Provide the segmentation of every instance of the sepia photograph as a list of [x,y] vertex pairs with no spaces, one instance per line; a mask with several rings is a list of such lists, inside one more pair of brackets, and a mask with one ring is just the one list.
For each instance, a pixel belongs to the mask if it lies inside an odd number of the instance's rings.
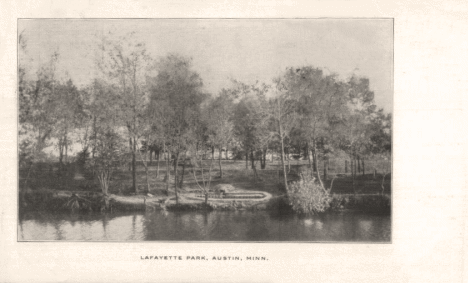
[[392,147],[394,20],[386,18],[260,19],[50,19],[18,19],[17,113],[18,195],[17,241],[114,242],[271,242],[392,243]]

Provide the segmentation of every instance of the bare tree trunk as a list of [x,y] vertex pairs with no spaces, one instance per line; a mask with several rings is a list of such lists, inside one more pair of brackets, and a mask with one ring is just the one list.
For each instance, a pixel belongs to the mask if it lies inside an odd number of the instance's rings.
[[60,138],[59,143],[59,170],[60,174],[63,170],[63,154],[64,156],[63,152],[64,148],[63,147],[63,140],[64,139]]
[[212,158],[210,162],[209,177],[207,186],[206,190],[208,191],[209,190],[211,186],[212,174],[211,175],[212,171],[212,167],[214,159],[214,155],[212,155]]
[[361,159],[362,165],[362,174],[364,177],[365,173],[365,164],[364,159]]
[[146,193],[149,193],[150,191],[149,173],[149,170],[148,165],[146,159],[146,155],[145,153],[145,158],[144,162],[142,159],[145,168],[146,182]]
[[333,183],[336,177],[336,175],[335,175],[332,180],[331,183],[330,187],[328,192],[331,193],[333,185]]
[[168,150],[167,151],[165,146],[164,144],[164,149],[166,152],[167,157],[166,158],[166,174],[165,178],[166,186],[166,195],[169,195],[169,188],[170,170],[170,154]]
[[353,155],[352,162],[352,181],[353,189],[353,193],[356,194],[355,184],[356,168],[356,163],[355,158]]
[[[130,136],[129,141],[129,148],[131,152],[132,150],[132,139]],[[128,171],[131,171],[132,169],[131,162],[128,162]],[[127,156],[126,157],[127,159]],[[127,163],[127,160],[126,161]]]
[[96,125],[97,119],[95,115],[93,118],[93,142],[94,140],[92,147],[92,157],[94,160],[95,154],[96,140],[97,136]]
[[150,160],[149,164],[152,165],[153,159],[153,150],[150,149],[149,152],[149,156]]
[[382,188],[381,195],[385,194],[384,193],[385,188],[384,185],[385,177],[387,174],[388,173],[384,173],[382,178],[381,187]]
[[148,166],[146,164],[145,168],[146,180],[147,186],[146,193],[149,193],[150,189],[149,174]]
[[179,184],[179,188],[181,188],[181,190],[183,185],[185,172],[186,163],[187,155],[187,151],[186,149],[184,156],[184,161],[182,173],[181,180]]
[[312,165],[310,155],[311,155],[310,152],[309,143],[308,141],[306,146],[307,150],[307,154],[308,164],[309,169],[312,169]]
[[[200,184],[197,179],[196,175],[195,170],[194,171],[195,166],[192,167],[192,172],[196,183],[199,188],[204,192],[205,198],[205,204],[209,203],[208,202],[208,197],[209,191],[211,184],[211,174],[214,157],[213,155],[210,162],[209,177],[208,182],[205,182],[205,177],[203,171],[203,163],[200,163],[201,175],[202,175],[203,187]],[[195,153],[195,163],[197,160],[197,153]]]
[[263,164],[264,157],[263,150],[261,150],[260,153],[260,159],[259,157],[260,165],[261,169],[263,169],[264,163]]
[[156,178],[159,178],[159,172],[160,166],[159,167],[160,158],[160,150],[158,150],[157,153],[157,167],[156,174]]
[[315,139],[313,142],[312,154],[312,158],[313,172],[318,172],[316,158],[317,160],[317,156],[315,146]]
[[357,167],[358,173],[361,173],[361,166],[360,161],[360,157],[358,154],[357,159]]
[[258,177],[258,175],[256,170],[255,161],[254,152],[255,151],[251,150],[251,167],[253,171],[254,174],[254,178],[257,179]]
[[248,169],[248,158],[249,160],[248,155],[248,151],[246,150],[245,158],[246,162],[246,169]]
[[279,132],[281,143],[281,161],[283,170],[283,174],[284,180],[285,190],[288,191],[288,185],[286,168],[284,160],[284,154],[285,156],[284,149],[284,144],[282,128],[281,124],[278,120]]
[[314,157],[313,155],[314,161],[314,166],[316,170],[317,174],[317,177],[322,188],[325,189],[325,188],[322,181],[320,176],[320,172],[318,166],[318,161],[317,154],[316,143],[314,139],[313,144],[313,149]]
[[253,151],[251,148],[250,153],[250,158],[251,166],[250,166],[252,170],[254,167],[254,158]]
[[345,160],[345,173],[348,173],[348,160]]
[[306,145],[303,149],[303,160],[306,160],[308,155],[308,143],[306,143]]
[[355,166],[354,165],[355,171],[355,177],[357,177],[358,172],[361,172],[357,170],[361,170],[360,169],[358,166],[357,156],[354,160]]
[[323,167],[324,173],[324,180],[327,181],[328,179],[328,167],[327,160],[324,160],[324,169]]
[[178,172],[177,168],[178,168],[179,157],[179,153],[178,151],[175,157],[174,168],[175,168],[174,177],[174,184],[176,199],[176,204],[178,204]]
[[65,162],[67,165],[68,161],[68,145],[67,134],[65,134],[64,141],[65,145],[64,143],[65,149]]
[[138,187],[137,189],[136,180],[136,139],[134,138],[133,137],[132,155],[132,182],[135,194],[136,192],[137,194]]
[[266,161],[267,149],[263,149],[262,152],[262,159],[261,168],[263,171],[266,167]]
[[222,149],[220,146],[219,151],[219,157],[218,157],[220,172],[220,177],[222,180],[223,175],[221,161],[222,153]]
[[137,148],[140,158],[145,170],[146,184],[145,194],[149,193],[150,189],[149,174],[149,169],[147,159],[147,153],[148,149],[147,147],[144,154],[142,154],[141,149],[139,146]]

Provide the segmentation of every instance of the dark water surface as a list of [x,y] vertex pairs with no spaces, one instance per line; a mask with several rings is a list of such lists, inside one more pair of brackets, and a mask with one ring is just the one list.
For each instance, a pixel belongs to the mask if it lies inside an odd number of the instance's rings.
[[387,242],[391,241],[391,223],[390,216],[370,215],[353,212],[306,217],[299,217],[295,215],[277,215],[264,211],[251,212],[246,211],[227,212],[223,211],[207,212],[177,212],[158,211],[137,213],[83,214],[37,212],[21,213],[18,225],[18,240],[22,241],[37,240],[94,241],[265,241],[330,241],[335,242],[344,241]]

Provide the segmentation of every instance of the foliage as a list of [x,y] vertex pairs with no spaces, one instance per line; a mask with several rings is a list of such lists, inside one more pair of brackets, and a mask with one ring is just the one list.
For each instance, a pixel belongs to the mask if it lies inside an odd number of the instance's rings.
[[88,147],[84,147],[80,152],[78,152],[76,161],[78,165],[83,166],[85,166],[86,162],[89,158],[90,157],[90,153]]
[[63,207],[69,209],[73,212],[81,210],[91,210],[92,205],[90,201],[77,195],[73,193],[64,204]]
[[191,129],[194,125],[193,121],[198,121],[200,114],[200,106],[207,96],[202,90],[203,83],[199,75],[192,68],[192,63],[190,59],[176,55],[170,55],[160,59],[156,66],[158,72],[156,77],[150,79],[149,85],[152,113],[156,113],[159,117],[163,118],[163,128],[159,129],[163,132],[167,146],[170,146],[173,152],[180,152],[193,137]]
[[210,100],[205,110],[205,116],[207,127],[208,143],[221,149],[223,146],[227,146],[233,139],[233,127],[234,129],[232,118],[231,120],[233,109],[233,101],[231,97],[225,92],[227,91],[222,91],[219,96]]
[[300,181],[295,182],[291,183],[288,187],[287,194],[289,202],[292,207],[297,213],[302,214],[314,214],[323,212],[329,208],[331,197],[328,191],[324,190],[322,186],[318,185],[315,181],[314,178],[309,175],[303,175]]
[[[391,116],[376,107],[369,79],[354,75],[343,81],[338,75],[313,66],[290,67],[269,83],[257,82],[250,84],[234,80],[231,88],[220,90],[217,96],[212,97],[206,93],[202,78],[194,68],[192,59],[176,54],[170,54],[157,60],[148,54],[145,45],[132,33],[122,37],[102,33],[97,46],[95,62],[98,70],[91,83],[80,88],[70,79],[60,79],[60,54],[55,52],[42,64],[27,64],[27,40],[22,32],[19,38],[19,70],[18,85],[19,107],[19,166],[31,170],[32,164],[45,157],[44,148],[54,144],[60,153],[60,162],[72,143],[81,142],[82,150],[78,155],[78,161],[94,171],[100,182],[102,191],[107,194],[114,170],[132,156],[133,182],[136,191],[136,154],[140,155],[148,175],[145,152],[150,147],[157,148],[169,156],[174,156],[175,181],[177,185],[177,163],[181,154],[190,155],[197,171],[201,169],[203,188],[209,189],[211,179],[204,177],[204,167],[198,165],[200,158],[199,151],[228,149],[237,157],[252,160],[251,168],[256,172],[255,160],[261,160],[262,170],[265,166],[267,152],[281,154],[285,187],[293,200],[296,196],[300,204],[296,209],[306,213],[320,212],[326,205],[326,192],[318,173],[316,177],[320,186],[306,178],[289,188],[284,156],[307,157],[318,168],[318,159],[324,159],[325,163],[331,155],[341,150],[358,163],[364,158],[377,158],[389,161],[391,154]],[[391,171],[390,161],[382,167],[382,192],[385,178]],[[171,173],[168,159],[166,172]],[[221,173],[221,154],[219,164]]]
[[88,160],[86,167],[95,171],[103,194],[107,195],[113,172],[124,162],[124,156],[123,152],[125,147],[124,141],[120,135],[110,129],[101,129],[97,135],[95,146],[96,150],[96,153],[94,157]]
[[332,195],[332,200],[329,207],[333,210],[338,211],[345,209],[350,209],[362,211],[379,214],[389,214],[391,210],[391,197],[388,195],[350,195],[346,196],[342,195]]
[[[37,79],[33,80],[29,78],[31,76],[30,71],[25,65],[20,65],[19,69],[19,121],[20,125],[19,134],[19,143],[23,145],[20,148],[20,158],[27,159],[34,161],[36,155],[46,147],[55,127],[55,108],[53,107],[55,88],[57,83],[56,76],[56,68],[59,57],[59,53],[54,53],[50,58],[50,60],[41,66],[37,72]],[[20,159],[20,162],[25,161]]]

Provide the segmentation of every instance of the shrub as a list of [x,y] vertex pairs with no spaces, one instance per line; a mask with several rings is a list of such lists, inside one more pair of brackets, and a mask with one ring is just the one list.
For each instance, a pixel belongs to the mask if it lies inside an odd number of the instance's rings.
[[322,212],[329,208],[331,200],[332,199],[328,191],[324,189],[318,184],[316,184],[314,178],[307,174],[301,176],[301,180],[296,182],[292,182],[288,187],[287,195],[288,195],[289,204],[292,206],[293,210],[300,214],[314,214]]
[[76,161],[78,165],[84,167],[86,163],[90,156],[90,151],[89,153],[88,147],[85,147],[82,151],[78,152],[77,156],[77,160]]

